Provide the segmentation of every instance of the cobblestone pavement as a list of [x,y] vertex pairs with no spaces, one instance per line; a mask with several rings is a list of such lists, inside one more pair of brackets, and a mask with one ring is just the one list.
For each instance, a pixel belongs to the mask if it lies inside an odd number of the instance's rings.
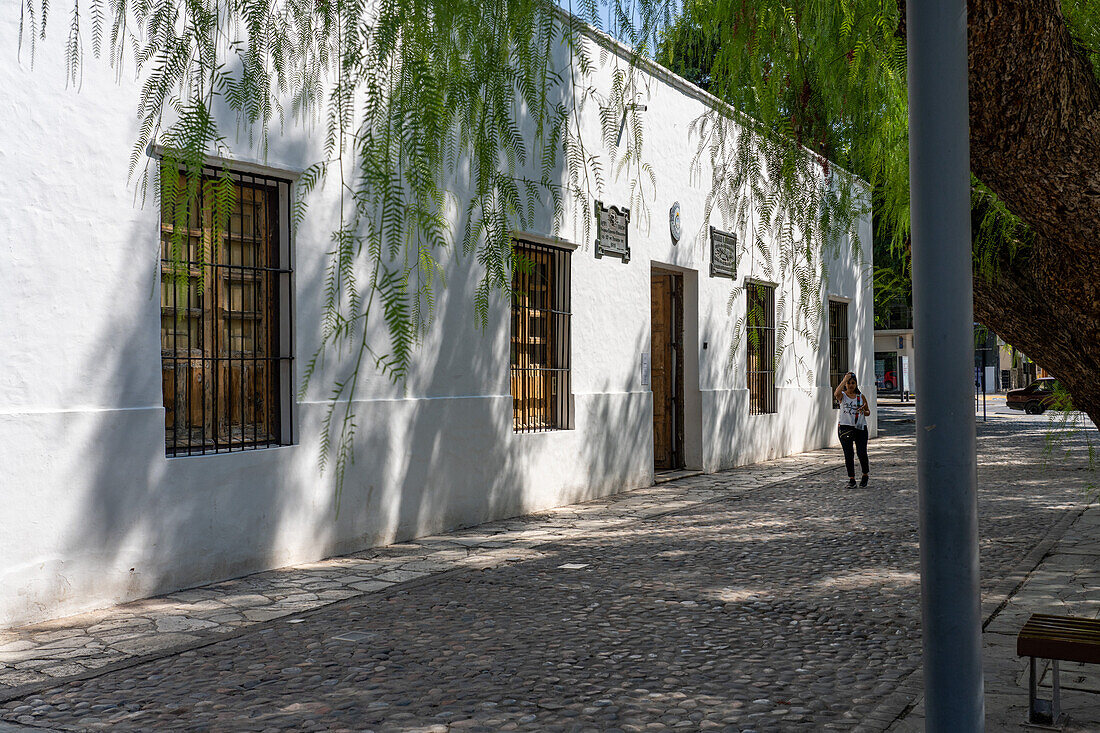
[[582,537],[613,527],[820,471],[837,469],[836,450],[822,450],[710,475],[699,475],[570,506],[313,563],[274,570],[45,623],[0,632],[0,701],[78,677],[236,634],[255,625],[322,607],[346,599],[371,595],[405,583],[448,571],[489,567],[529,557],[538,545]]
[[[715,475],[691,477],[569,508],[311,565],[256,576],[0,635],[1,720],[62,730],[636,730],[664,728],[750,730],[884,729],[907,711],[915,721],[919,653],[919,590],[912,422],[886,421],[887,436],[872,443],[872,486],[862,490],[844,490],[837,451],[821,451]],[[1048,461],[1042,454],[1045,419],[1020,416],[979,425],[979,474],[984,608],[989,616],[1004,605],[1038,562],[1035,552],[1058,537],[1082,510],[1087,478],[1079,455]]]

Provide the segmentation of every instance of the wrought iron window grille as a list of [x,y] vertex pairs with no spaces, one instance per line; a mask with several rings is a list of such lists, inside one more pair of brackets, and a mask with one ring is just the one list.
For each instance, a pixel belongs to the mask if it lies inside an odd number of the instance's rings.
[[840,383],[841,379],[849,370],[848,303],[829,300],[829,348],[830,370],[830,397],[833,409],[839,409],[839,404],[835,398],[835,392]]
[[570,251],[536,242],[516,240],[514,246],[510,347],[510,389],[513,400],[513,427],[516,432],[537,432],[570,428],[571,376],[571,304]]
[[[241,451],[289,443],[289,388],[292,383],[292,346],[288,305],[292,298],[289,203],[291,181],[264,175],[232,172],[232,195],[228,197],[220,168],[203,168],[195,199],[190,206],[163,195],[160,234],[162,392],[165,411],[165,446],[168,457]],[[179,186],[187,185],[187,174],[180,172]]]
[[775,323],[774,286],[751,282],[746,284],[747,302],[746,318],[747,334],[747,379],[749,391],[749,415],[769,414],[777,412],[775,373],[776,328]]

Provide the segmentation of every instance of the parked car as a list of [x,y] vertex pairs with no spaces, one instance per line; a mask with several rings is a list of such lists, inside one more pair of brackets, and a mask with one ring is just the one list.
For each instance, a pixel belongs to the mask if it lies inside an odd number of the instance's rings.
[[1010,390],[1006,393],[1006,405],[1010,408],[1023,411],[1028,414],[1041,414],[1054,403],[1057,380],[1047,377],[1038,379],[1027,387]]
[[884,375],[877,380],[876,385],[879,389],[890,391],[897,390],[897,382],[894,370],[890,371],[886,371]]

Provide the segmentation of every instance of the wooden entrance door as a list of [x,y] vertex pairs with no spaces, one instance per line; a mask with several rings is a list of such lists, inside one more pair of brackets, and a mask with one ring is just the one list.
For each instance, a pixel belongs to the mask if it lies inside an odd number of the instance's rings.
[[651,376],[653,399],[655,469],[675,469],[683,466],[683,436],[682,319],[682,276],[668,271],[654,270],[651,277]]

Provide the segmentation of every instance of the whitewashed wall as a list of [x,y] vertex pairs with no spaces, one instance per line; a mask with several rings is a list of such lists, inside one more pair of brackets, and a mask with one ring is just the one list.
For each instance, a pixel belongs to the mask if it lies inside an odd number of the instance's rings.
[[[688,125],[707,108],[683,87],[651,78],[644,93],[645,157],[656,174],[657,190],[648,194],[649,222],[635,210],[630,227],[631,261],[596,257],[572,214],[563,231],[551,232],[547,212],[537,233],[560,236],[582,245],[572,256],[574,430],[540,434],[513,434],[508,379],[508,306],[497,298],[484,332],[475,323],[471,296],[479,275],[470,261],[447,262],[450,279],[406,385],[370,373],[355,396],[359,429],[356,463],[348,472],[337,518],[331,475],[318,473],[318,434],[329,384],[322,375],[298,407],[297,445],[238,454],[168,459],[164,456],[159,329],[157,208],[141,202],[127,176],[138,84],[92,61],[85,65],[80,90],[66,88],[60,32],[39,47],[34,69],[16,50],[18,8],[7,6],[0,16],[0,171],[0,229],[5,239],[0,282],[0,628],[61,616],[162,592],[648,485],[653,476],[652,400],[638,364],[649,348],[651,266],[680,270],[685,280],[686,454],[688,465],[712,471],[835,443],[835,413],[830,409],[825,324],[820,324],[821,350],[789,349],[778,369],[778,414],[748,416],[744,345],[731,356],[734,323],[745,313],[743,295],[727,308],[733,285],[760,275],[747,260],[739,265],[738,282],[709,277],[709,246],[702,236],[706,184],[690,173],[694,149]],[[317,194],[295,244],[297,361],[302,364],[317,346],[325,257],[336,204],[332,187]],[[860,228],[867,262],[846,253],[830,263],[829,295],[848,300],[853,367],[866,384],[874,378],[868,220]],[[317,131],[292,130],[272,142],[266,165],[292,170],[306,167],[318,153]],[[628,203],[629,180],[610,180],[601,196],[608,205]],[[673,246],[666,217],[674,200],[681,203],[685,235]],[[584,111],[584,135],[594,150],[602,149],[596,108]],[[813,381],[793,362],[798,353],[815,365]],[[619,58],[611,55],[596,79],[605,81]],[[244,143],[233,143],[241,160],[257,157]]]

